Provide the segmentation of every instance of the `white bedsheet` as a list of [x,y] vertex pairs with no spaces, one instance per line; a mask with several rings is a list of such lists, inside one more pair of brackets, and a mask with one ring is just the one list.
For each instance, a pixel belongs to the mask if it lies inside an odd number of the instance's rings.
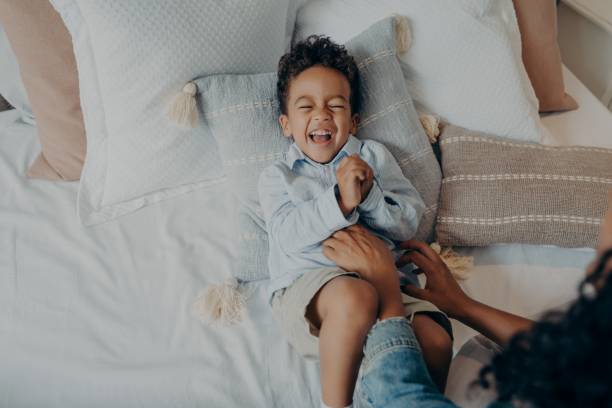
[[[296,357],[272,320],[265,299],[263,283],[250,284],[249,315],[242,325],[230,328],[207,328],[191,316],[190,306],[199,288],[229,276],[229,260],[234,249],[225,227],[223,186],[182,196],[139,211],[114,222],[91,228],[82,228],[75,215],[77,183],[53,183],[25,179],[22,175],[38,152],[35,128],[17,121],[14,111],[0,114],[0,407],[311,407],[319,404],[318,365]],[[476,268],[464,286],[469,293],[485,302],[522,315],[535,315],[548,308],[557,307],[571,300],[585,264],[592,258],[592,251],[521,245],[499,245],[491,248],[463,250],[476,257]],[[455,325],[457,348],[471,333],[466,328]],[[564,116],[544,120],[554,134]],[[590,116],[584,105],[576,115]],[[584,143],[603,141],[591,135]],[[601,116],[584,120],[605,122]],[[559,138],[568,142],[568,133]]]
[[0,114],[0,356],[0,407],[276,407],[314,406],[319,399],[317,365],[301,362],[282,339],[268,312],[261,285],[251,285],[254,292],[249,302],[249,316],[244,324],[230,329],[216,329],[204,326],[191,316],[190,308],[197,291],[209,282],[216,282],[229,275],[230,239],[225,229],[223,187],[185,195],[142,210],[111,223],[92,228],[82,228],[75,215],[76,183],[53,183],[25,179],[22,175],[38,152],[35,128],[14,121],[14,112]]

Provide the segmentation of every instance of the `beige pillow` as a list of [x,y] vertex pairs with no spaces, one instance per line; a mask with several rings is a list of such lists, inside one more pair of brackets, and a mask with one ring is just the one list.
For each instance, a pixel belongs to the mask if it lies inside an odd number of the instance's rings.
[[557,40],[557,9],[555,0],[513,0],[521,33],[523,62],[540,103],[539,112],[567,111],[576,109],[578,105],[574,98],[566,93],[562,72],[561,54]]
[[78,79],[71,38],[59,15],[47,0],[0,0],[0,23],[4,28],[20,66],[20,71],[36,120],[42,151],[28,171],[30,177],[54,180],[79,180],[85,154],[85,133],[79,97]]
[[576,146],[556,147],[508,140],[447,125],[440,138],[443,176],[436,230],[438,240],[442,245],[461,246],[485,246],[496,243],[550,244],[565,247],[596,247],[599,226],[606,211],[608,191],[612,188],[612,149]]

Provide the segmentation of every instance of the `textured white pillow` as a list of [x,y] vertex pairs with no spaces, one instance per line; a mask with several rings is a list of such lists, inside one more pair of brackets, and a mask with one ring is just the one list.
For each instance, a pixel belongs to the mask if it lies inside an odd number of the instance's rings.
[[32,111],[25,88],[21,79],[18,63],[5,33],[0,25],[0,95],[21,113],[23,120],[29,123],[34,123],[34,119]]
[[152,203],[223,180],[223,171],[214,140],[204,127],[186,130],[172,126],[165,116],[169,103],[185,82],[198,76],[217,73],[254,73],[274,70],[287,45],[287,28],[293,27],[294,5],[288,0],[241,0],[215,1],[183,0],[179,2],[163,0],[51,0],[72,35],[79,74],[81,99],[87,135],[87,155],[80,186],[78,209],[81,220],[88,225],[104,222]]
[[302,39],[311,34],[326,34],[342,44],[376,21],[393,13],[408,16],[412,34],[412,46],[402,58],[404,74],[418,110],[439,115],[443,120],[462,127],[516,139],[540,142],[544,132],[538,113],[538,102],[522,62],[520,35],[512,0],[312,0],[298,11],[296,39]]

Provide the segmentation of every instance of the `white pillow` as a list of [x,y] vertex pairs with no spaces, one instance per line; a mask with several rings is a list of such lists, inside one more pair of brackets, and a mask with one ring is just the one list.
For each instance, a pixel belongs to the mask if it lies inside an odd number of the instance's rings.
[[407,16],[412,33],[412,44],[402,59],[404,74],[418,110],[439,115],[443,120],[465,128],[516,139],[540,142],[544,131],[538,113],[538,102],[522,62],[520,33],[511,0],[312,0],[298,11],[296,39],[302,39],[311,34],[325,34],[342,44],[376,21],[393,13]]
[[81,180],[78,202],[79,216],[86,225],[104,222],[152,203],[201,187],[221,182],[223,171],[214,140],[204,127],[186,130],[174,127],[166,117],[168,105],[184,83],[198,76],[216,73],[252,73],[273,71],[287,46],[286,27],[293,27],[292,5],[289,0],[265,0],[215,1],[183,0],[179,2],[163,0],[50,0],[63,19],[72,36],[79,75],[81,99],[87,136],[87,156]]
[[0,25],[0,95],[15,108],[20,112],[24,121],[33,124],[34,118],[27,94],[20,75],[18,62],[4,31]]

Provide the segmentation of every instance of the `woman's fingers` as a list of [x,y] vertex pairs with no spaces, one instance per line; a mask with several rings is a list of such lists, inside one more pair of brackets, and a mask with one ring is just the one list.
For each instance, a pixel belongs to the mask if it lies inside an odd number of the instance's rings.
[[362,242],[368,240],[368,233],[365,228],[356,224],[336,232],[331,236],[341,242],[348,243],[357,243],[358,241]]
[[323,247],[329,247],[334,248],[336,245],[338,241],[336,238],[332,237],[331,237],[323,241]]
[[332,245],[326,245],[324,242],[323,248],[323,252],[324,256],[333,261],[335,261],[337,253],[336,252],[336,251]]
[[378,248],[379,243],[377,238],[370,234],[364,227],[355,224],[342,230],[335,232],[328,240],[324,241],[324,246],[327,243],[335,249],[341,251],[351,252],[355,254],[360,254],[364,256],[373,249]]
[[412,252],[406,255],[405,255],[407,262],[406,263],[412,262],[427,275],[431,272],[436,270],[437,267],[436,264],[420,253],[418,252]]
[[323,249],[328,248],[336,253],[346,252],[350,249],[350,245],[349,245],[344,241],[335,237],[331,237],[329,238],[323,242]]
[[429,246],[424,242],[416,240],[407,240],[400,243],[400,247],[404,249],[419,250],[421,250]]
[[409,240],[401,243],[400,247],[404,249],[410,249],[418,251],[427,257],[431,261],[437,263],[442,262],[438,254],[427,244],[421,241],[413,240]]
[[345,230],[349,231],[352,233],[364,234],[367,233],[367,230],[362,226],[358,224],[354,224],[346,228]]
[[408,256],[409,254],[407,253],[405,254],[400,256],[396,261],[396,265],[399,269],[400,268],[411,262]]
[[354,253],[357,248],[359,248],[359,242],[348,232],[344,230],[340,230],[335,233],[329,238],[323,242],[323,246],[331,248],[337,252],[348,253]]
[[338,230],[340,231],[336,231],[332,236],[332,238],[342,242],[346,242],[350,240],[351,238],[350,233],[344,230]]
[[413,285],[406,285],[401,287],[402,292],[403,292],[408,295],[419,299],[427,300],[428,296],[428,293],[426,289],[422,289],[417,287]]

